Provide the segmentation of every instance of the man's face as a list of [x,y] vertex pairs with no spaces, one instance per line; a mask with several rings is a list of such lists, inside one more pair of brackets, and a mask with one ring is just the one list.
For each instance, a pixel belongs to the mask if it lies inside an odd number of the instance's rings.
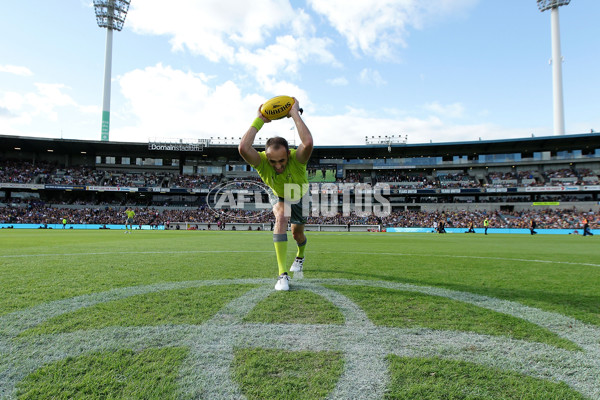
[[289,152],[282,146],[275,149],[271,146],[265,152],[267,159],[270,164],[275,170],[276,174],[281,174],[284,170],[288,162]]

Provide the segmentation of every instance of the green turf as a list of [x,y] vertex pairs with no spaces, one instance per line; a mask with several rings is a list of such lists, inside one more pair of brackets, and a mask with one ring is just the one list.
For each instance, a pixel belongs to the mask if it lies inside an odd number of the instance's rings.
[[[304,278],[370,280],[443,288],[511,301],[574,318],[600,327],[600,239],[577,236],[541,235],[503,235],[348,233],[325,233],[308,232]],[[173,282],[265,278],[273,285],[278,274],[271,232],[137,231],[130,235],[117,231],[1,230],[0,235],[0,317],[49,302],[116,289]],[[349,285],[327,285],[354,301],[376,325],[469,331],[545,343],[572,350],[573,344],[529,322],[453,300],[414,292]],[[32,347],[47,334],[109,326],[142,326],[164,324],[200,324],[212,316],[226,304],[257,285],[217,285],[154,292],[99,304],[51,318],[15,340]],[[88,370],[101,377],[124,365],[134,365],[141,353],[153,358],[159,350],[137,353],[96,353],[49,364],[28,376],[19,386],[21,393],[56,393],[75,384],[91,398],[102,398],[108,383],[96,381],[82,371]],[[315,324],[344,324],[342,313],[325,299],[307,290],[293,290],[287,293],[273,293],[255,307],[245,318],[245,322]],[[533,393],[531,399],[545,399],[544,390],[555,390],[567,398],[574,398],[564,386],[508,373],[498,385],[509,388],[519,386],[514,393]],[[252,371],[240,372],[248,362],[266,365],[259,370],[268,374],[272,353],[256,349],[251,358],[239,349],[232,371],[240,383],[254,380]],[[482,367],[455,366],[467,379],[460,379],[458,387],[475,387],[470,393],[490,391],[487,381],[495,382],[491,372],[479,373]],[[261,388],[246,385],[244,391],[258,397],[278,388],[273,383]],[[326,379],[322,387],[334,387],[338,372],[331,374],[322,369],[315,379]],[[132,377],[125,386],[142,393],[150,383]],[[168,352],[164,355],[176,374],[179,356]],[[290,235],[288,258],[290,264],[296,250]],[[464,398],[451,391],[433,398]],[[161,381],[164,372],[151,372],[148,379]],[[144,398],[169,398],[169,389],[159,395],[150,394]],[[404,361],[412,369],[419,370],[420,361]],[[0,359],[0,380],[4,376],[1,368],[12,368]],[[320,396],[330,389],[318,389],[313,396]],[[399,395],[394,378],[391,393]],[[318,353],[307,352],[306,358],[319,357]],[[283,365],[294,364],[288,359],[277,361]],[[0,335],[0,357],[4,344],[4,338]],[[447,369],[444,361],[438,370]],[[160,371],[161,367],[150,361]]]
[[343,369],[343,360],[340,353],[334,352],[296,352],[280,350],[252,349],[237,349],[235,353],[233,378],[238,382],[242,391],[249,400],[257,399],[279,399],[283,400],[294,399],[323,399],[332,391]]
[[390,388],[384,399],[411,400],[415,399],[424,400],[436,400],[440,399],[457,400],[532,400],[540,399],[549,400],[566,400],[585,399],[580,394],[571,389],[565,383],[555,383],[529,377],[512,372],[503,371],[466,362],[421,358],[416,359],[394,356],[389,356],[391,379]]
[[344,323],[344,317],[338,309],[322,297],[309,291],[299,290],[292,290],[287,293],[278,292],[271,295],[266,299],[260,302],[243,320],[247,322],[278,323],[321,324],[340,324]]
[[139,295],[96,305],[50,319],[34,328],[24,332],[24,334],[40,334],[70,332],[78,330],[95,329],[111,326],[151,326],[171,324],[201,324],[218,312],[225,304],[241,295],[254,286],[247,285],[223,285],[210,287],[192,288]]
[[102,399],[177,399],[177,369],[187,354],[187,350],[180,348],[164,348],[162,349],[149,349],[139,352],[128,350],[96,353],[78,357],[72,357],[47,365],[30,375],[19,384],[18,398],[35,400],[54,399],[83,399],[87,400]]
[[[544,236],[510,235],[361,234],[309,233],[306,268],[309,277],[386,280],[429,286],[437,286],[511,300],[570,316],[600,326],[600,246],[596,237],[549,235]],[[277,272],[271,234],[267,232],[138,231],[131,235],[124,235],[122,231],[65,231],[5,230],[0,233],[0,274],[0,315],[49,301],[116,288],[169,281],[238,278],[275,277]],[[296,247],[291,245],[288,249],[290,264]],[[551,261],[576,263],[596,265],[558,264]],[[517,260],[542,260],[550,263]]]

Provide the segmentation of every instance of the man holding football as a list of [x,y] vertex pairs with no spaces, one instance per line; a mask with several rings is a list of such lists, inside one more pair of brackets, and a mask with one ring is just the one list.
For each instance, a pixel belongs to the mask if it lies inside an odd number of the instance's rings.
[[297,149],[289,149],[288,143],[284,138],[274,137],[267,140],[264,151],[259,152],[252,146],[258,131],[262,128],[263,124],[272,122],[262,114],[259,107],[257,117],[242,138],[238,148],[240,154],[246,162],[256,169],[264,183],[269,186],[278,198],[278,202],[272,206],[275,219],[273,231],[273,238],[279,272],[279,276],[275,286],[275,290],[289,290],[289,277],[286,270],[287,234],[288,221],[291,222],[291,231],[298,248],[295,260],[290,268],[291,272],[298,273],[302,272],[304,260],[304,252],[307,241],[304,231],[305,219],[302,212],[302,198],[308,191],[308,179],[306,167],[313,149],[313,138],[308,128],[300,116],[299,102],[295,99],[287,117],[293,119],[301,142]]

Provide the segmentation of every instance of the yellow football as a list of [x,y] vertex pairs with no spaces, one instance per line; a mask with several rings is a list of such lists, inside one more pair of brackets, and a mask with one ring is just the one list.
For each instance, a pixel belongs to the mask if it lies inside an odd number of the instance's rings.
[[260,110],[263,116],[271,120],[275,120],[283,118],[287,116],[290,110],[295,102],[294,98],[287,96],[277,96],[268,100],[262,105]]

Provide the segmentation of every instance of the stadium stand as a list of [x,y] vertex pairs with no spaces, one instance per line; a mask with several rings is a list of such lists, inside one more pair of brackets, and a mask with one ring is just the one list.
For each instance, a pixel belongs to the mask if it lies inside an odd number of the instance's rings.
[[[315,225],[402,227],[432,227],[435,221],[445,220],[446,227],[466,228],[472,220],[478,227],[487,216],[495,228],[525,228],[533,217],[540,228],[581,229],[581,222],[585,217],[595,226],[599,220],[600,172],[600,133],[589,134],[474,142],[403,145],[330,146],[316,147],[308,168],[311,191],[318,198],[335,186],[338,190],[336,200],[348,191],[351,209],[331,215],[314,214],[308,222]],[[136,207],[137,223],[154,228],[165,226],[166,222],[183,221],[204,230],[210,223],[233,224],[241,222],[268,225],[272,217],[251,200],[245,209],[228,209],[226,213],[215,214],[210,207],[210,193],[224,184],[255,199],[267,197],[264,193],[256,194],[255,183],[261,182],[256,173],[241,160],[234,145],[207,142],[202,146],[152,146],[147,143],[131,143],[46,139],[3,136],[0,154],[0,224],[53,224],[67,216],[71,224],[122,224],[124,208]],[[354,209],[356,196],[362,193],[362,186],[369,188],[387,188],[383,195],[390,206],[390,213],[384,216],[368,215]]]

